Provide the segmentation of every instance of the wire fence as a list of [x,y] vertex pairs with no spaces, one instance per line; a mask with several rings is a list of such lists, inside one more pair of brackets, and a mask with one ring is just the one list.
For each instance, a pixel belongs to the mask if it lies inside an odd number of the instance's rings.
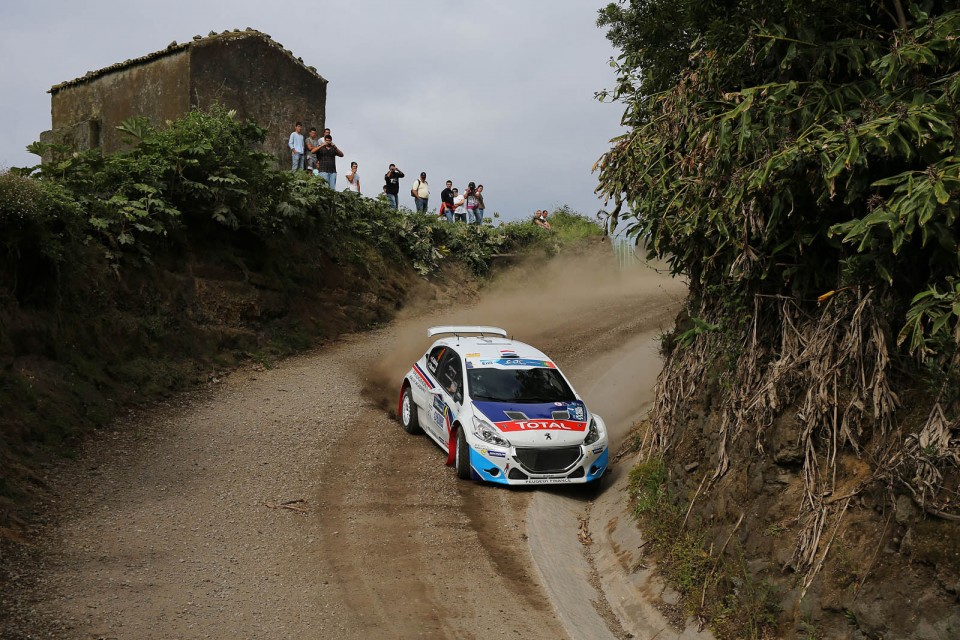
[[611,239],[612,248],[620,269],[628,269],[643,265],[643,248],[635,244],[635,240],[624,236],[614,235]]

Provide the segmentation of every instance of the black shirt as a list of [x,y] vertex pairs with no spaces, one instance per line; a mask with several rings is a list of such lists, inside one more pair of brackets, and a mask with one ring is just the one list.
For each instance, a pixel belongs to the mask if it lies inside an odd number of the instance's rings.
[[336,157],[342,157],[343,153],[334,145],[329,147],[323,145],[316,151],[316,155],[319,171],[325,173],[336,173]]
[[394,171],[388,171],[385,175],[385,184],[386,188],[385,190],[387,194],[396,195],[399,193],[399,179],[404,177],[403,173],[397,169],[392,170]]
[[453,205],[453,190],[450,188],[445,188],[441,193],[441,201],[447,204],[452,207]]

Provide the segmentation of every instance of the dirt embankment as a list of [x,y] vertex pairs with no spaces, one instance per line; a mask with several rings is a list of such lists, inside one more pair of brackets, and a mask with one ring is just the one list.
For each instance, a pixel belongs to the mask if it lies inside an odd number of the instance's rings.
[[[132,414],[99,434],[72,461],[50,472],[48,498],[42,506],[47,518],[34,546],[20,548],[20,558],[3,560],[7,570],[0,635],[11,638],[287,638],[561,638],[567,635],[530,567],[523,517],[531,493],[457,481],[430,440],[405,434],[390,414],[400,376],[427,343],[424,327],[437,323],[502,324],[518,337],[540,345],[586,389],[611,360],[626,335],[668,325],[682,294],[682,285],[640,271],[619,275],[607,261],[561,259],[559,263],[529,265],[514,273],[465,311],[448,305],[468,295],[456,290],[415,302],[409,316],[377,331],[352,335],[322,349],[284,361],[274,368],[251,367],[209,382],[204,390],[173,400],[156,412]],[[599,410],[610,416],[619,410],[612,404]]]

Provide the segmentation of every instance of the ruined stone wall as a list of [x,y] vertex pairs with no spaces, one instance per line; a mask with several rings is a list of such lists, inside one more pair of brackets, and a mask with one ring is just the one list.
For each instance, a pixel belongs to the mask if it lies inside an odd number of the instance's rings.
[[291,60],[290,55],[277,45],[260,39],[226,37],[200,41],[191,46],[192,56],[190,69],[191,103],[204,109],[216,101],[236,110],[240,116],[254,120],[268,131],[264,147],[267,152],[275,154],[282,166],[289,166],[290,158],[287,142],[295,121],[303,121],[305,137],[311,126],[322,132],[325,120],[326,82]]
[[[162,125],[165,121],[175,119],[186,113],[190,105],[190,54],[188,49],[154,60],[149,63],[130,66],[84,82],[59,89],[52,96],[52,131],[42,136],[50,141],[76,144],[83,148],[100,146],[106,154],[125,148],[123,137],[115,128],[124,120],[135,115],[147,116],[154,124]],[[78,131],[86,132],[83,136],[71,135]]]

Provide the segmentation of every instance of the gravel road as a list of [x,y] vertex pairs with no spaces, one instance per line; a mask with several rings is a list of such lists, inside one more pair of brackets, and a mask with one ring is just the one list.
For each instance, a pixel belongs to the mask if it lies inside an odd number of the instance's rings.
[[683,285],[641,268],[618,274],[605,262],[567,260],[500,281],[467,307],[431,299],[414,304],[414,313],[382,329],[351,336],[268,369],[243,369],[145,414],[132,414],[92,440],[80,456],[53,473],[50,524],[19,579],[19,611],[2,636],[14,638],[521,638],[532,640],[570,637],[531,564],[524,519],[533,492],[456,481],[440,450],[427,438],[406,435],[389,411],[401,374],[427,345],[426,326],[443,323],[497,324],[550,353],[577,386],[600,397],[604,406],[592,406],[623,434],[637,400],[630,386],[634,362],[646,371],[658,363],[647,342],[636,354],[624,349],[632,337],[670,324],[683,294]]

